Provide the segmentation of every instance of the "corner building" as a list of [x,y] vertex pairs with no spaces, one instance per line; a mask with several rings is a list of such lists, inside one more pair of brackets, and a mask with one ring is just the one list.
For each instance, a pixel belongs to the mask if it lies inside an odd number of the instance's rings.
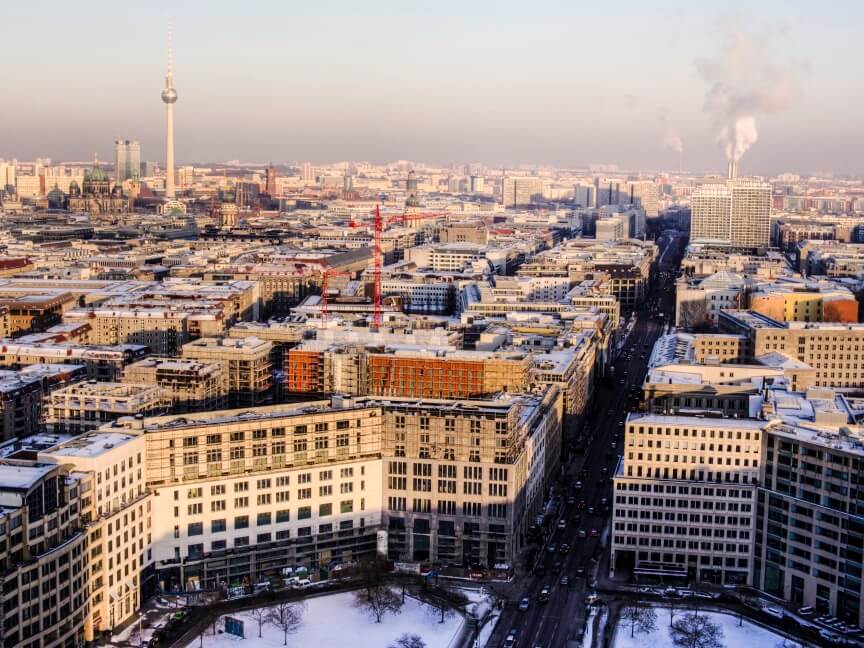
[[623,459],[613,480],[613,526],[610,568],[613,575],[629,572],[637,579],[695,579],[721,584],[752,584],[753,542],[756,520],[756,496],[764,422],[732,419],[709,419],[651,414],[631,415],[626,424]]

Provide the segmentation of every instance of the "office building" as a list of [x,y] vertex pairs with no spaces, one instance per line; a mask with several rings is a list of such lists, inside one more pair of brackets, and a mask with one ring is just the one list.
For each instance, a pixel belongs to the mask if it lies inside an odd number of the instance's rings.
[[141,162],[139,141],[133,140],[123,140],[117,139],[114,144],[115,152],[115,164],[114,168],[115,178],[117,182],[122,182],[129,179],[138,179],[140,174]]
[[756,494],[760,471],[764,421],[669,416],[649,414],[629,414],[626,425],[622,460],[613,481],[613,523],[610,566],[612,574],[630,571],[635,578],[652,579],[672,577],[722,584],[752,584],[754,539],[756,526]]
[[46,411],[45,420],[47,429],[53,433],[74,435],[93,430],[107,423],[126,416],[161,414],[166,408],[166,400],[163,396],[161,388],[154,385],[144,385],[89,381],[76,383],[53,391],[47,396],[45,407]]
[[771,186],[765,182],[749,179],[732,179],[724,184],[706,184],[696,189],[691,196],[691,240],[707,244],[739,248],[753,249],[769,247],[770,241]]
[[535,177],[514,177],[508,176],[503,179],[502,200],[504,207],[511,207],[529,205],[537,200],[542,199],[543,187],[543,183],[542,179]]

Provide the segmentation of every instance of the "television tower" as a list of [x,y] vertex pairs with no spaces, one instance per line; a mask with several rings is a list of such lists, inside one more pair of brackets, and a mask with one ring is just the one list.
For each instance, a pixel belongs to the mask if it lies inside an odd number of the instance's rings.
[[168,38],[168,60],[167,73],[165,79],[165,87],[161,94],[162,101],[166,104],[167,112],[166,145],[166,181],[165,198],[170,199],[175,199],[175,176],[174,153],[174,133],[173,106],[178,98],[173,82],[173,55],[171,39],[171,31],[169,27]]

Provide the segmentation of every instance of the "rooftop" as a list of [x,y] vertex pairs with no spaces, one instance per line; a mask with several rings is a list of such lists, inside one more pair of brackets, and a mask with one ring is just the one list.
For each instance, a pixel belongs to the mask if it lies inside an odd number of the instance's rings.
[[125,443],[136,438],[136,435],[117,432],[100,432],[86,434],[69,441],[64,442],[46,451],[45,454],[55,457],[67,457],[90,458],[98,457]]

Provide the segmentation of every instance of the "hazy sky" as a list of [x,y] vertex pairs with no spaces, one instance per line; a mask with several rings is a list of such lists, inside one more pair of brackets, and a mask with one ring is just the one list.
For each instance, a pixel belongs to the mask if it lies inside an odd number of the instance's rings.
[[792,67],[800,80],[801,96],[780,114],[756,116],[760,138],[742,158],[741,172],[822,171],[864,173],[864,84],[864,45],[860,36],[864,2],[795,0],[730,3],[705,0],[581,1],[430,1],[245,0],[197,2],[38,1],[4,3],[0,31],[3,72],[0,88],[0,157],[72,159],[110,158],[115,137],[140,139],[143,159],[164,160],[164,107],[159,98],[165,70],[166,25],[172,19],[175,33],[176,147],[178,162],[228,160],[316,161],[416,159],[440,163],[485,162],[490,164],[549,163],[570,167],[604,161],[633,169],[677,168],[677,154],[663,144],[671,133],[682,138],[684,168],[720,170],[726,166],[715,123],[704,109],[708,86],[697,70],[696,59],[719,57],[724,24],[738,24],[766,42],[775,64]]

